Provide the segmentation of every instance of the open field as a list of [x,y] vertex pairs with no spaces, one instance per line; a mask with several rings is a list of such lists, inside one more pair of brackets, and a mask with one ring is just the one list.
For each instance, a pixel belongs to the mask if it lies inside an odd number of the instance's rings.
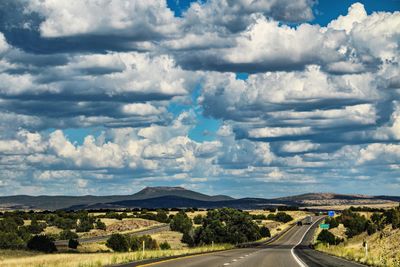
[[125,263],[138,260],[180,255],[228,249],[234,247],[231,245],[220,244],[212,246],[204,246],[200,247],[170,250],[153,250],[145,251],[145,253],[139,252],[113,253],[112,252],[106,253],[66,253],[44,254],[34,253],[26,254],[22,253],[17,256],[15,255],[11,256],[7,253],[13,254],[15,251],[0,251],[0,255],[4,254],[9,256],[1,256],[2,261],[1,264],[2,267],[49,267],[89,267],[111,265],[109,264]]

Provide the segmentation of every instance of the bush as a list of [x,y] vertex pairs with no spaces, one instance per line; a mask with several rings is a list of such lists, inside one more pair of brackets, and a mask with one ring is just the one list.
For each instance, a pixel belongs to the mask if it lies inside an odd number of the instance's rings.
[[368,235],[371,235],[375,233],[378,229],[377,225],[373,223],[369,222],[368,221],[367,227],[367,231]]
[[62,240],[77,239],[78,237],[78,235],[76,233],[69,230],[63,230],[61,233],[60,231],[59,238]]
[[30,221],[32,222],[31,223],[28,227],[28,231],[33,234],[39,234],[45,229],[46,225],[45,223],[37,223],[39,222],[35,219],[34,219]]
[[7,233],[5,232],[0,232],[0,249],[21,249],[25,246],[25,242],[14,232]]
[[106,224],[99,219],[96,221],[96,228],[102,230],[106,230]]
[[170,221],[169,220],[167,212],[164,210],[160,210],[162,209],[158,210],[157,209],[156,220],[157,221],[162,223],[166,223]]
[[359,214],[351,212],[350,210],[344,210],[342,214],[339,218],[340,220],[346,228],[346,235],[350,238],[363,232],[367,229],[367,224],[368,220],[363,216],[360,216]]
[[325,223],[328,224],[329,224],[329,228],[331,229],[335,228],[339,226],[339,223],[337,219],[332,217],[327,217],[329,218],[325,218]]
[[184,211],[179,211],[173,218],[170,223],[170,227],[172,231],[177,231],[183,233],[188,233],[191,231],[192,227],[192,222],[191,220]]
[[317,238],[317,240],[321,241],[323,243],[327,243],[331,245],[337,244],[335,236],[332,233],[325,229],[323,229],[319,234]]
[[35,235],[28,241],[27,246],[29,249],[38,251],[45,252],[49,253],[57,251],[57,249],[54,243],[54,240],[51,238],[45,235]]
[[145,249],[158,249],[159,247],[155,239],[152,239],[150,235],[143,235],[143,236],[136,237],[138,236],[132,236],[129,240],[129,245],[132,251],[136,251],[141,250],[143,246],[143,241],[145,244]]
[[80,219],[80,223],[78,224],[76,228],[76,232],[88,232],[95,227],[93,227],[93,222],[87,217],[85,218]]
[[267,217],[267,219],[276,221],[286,223],[292,221],[293,219],[290,215],[284,212],[279,212],[276,214],[269,214]]
[[190,247],[193,247],[195,244],[193,237],[188,233],[184,233],[182,237],[181,242],[186,244]]
[[197,228],[194,234],[194,244],[209,244],[213,242],[218,243],[229,243],[234,244],[258,240],[261,238],[259,227],[253,221],[251,216],[247,213],[230,208],[225,208],[221,209],[207,211],[207,216],[203,218],[203,223],[201,227]]
[[112,234],[106,243],[106,246],[117,252],[125,252],[129,250],[129,245],[127,239],[124,235],[118,234]]
[[165,241],[161,243],[160,244],[159,246],[161,250],[166,250],[171,249],[171,248],[170,244],[166,241]]
[[268,227],[264,226],[263,225],[260,229],[260,233],[261,237],[271,237],[270,231]]
[[199,214],[197,215],[193,218],[193,222],[196,224],[202,224],[203,220],[203,216]]
[[71,239],[73,238],[69,239],[68,246],[68,247],[74,249],[78,249],[76,248],[80,245],[78,240],[76,239]]

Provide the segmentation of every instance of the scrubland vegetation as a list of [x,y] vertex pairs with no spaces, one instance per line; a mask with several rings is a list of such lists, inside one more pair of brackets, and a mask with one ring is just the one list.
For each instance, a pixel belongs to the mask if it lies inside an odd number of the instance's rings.
[[[108,211],[90,212],[86,211],[26,212],[18,211],[1,213],[0,222],[0,256],[1,266],[96,266],[159,257],[194,253],[231,248],[240,243],[256,241],[265,238],[270,237],[275,228],[285,225],[297,218],[297,211],[290,211],[292,215],[284,212],[260,211],[244,211],[228,208],[222,208],[205,211],[200,211],[193,209],[171,211],[167,210],[144,210]],[[145,225],[154,225],[158,223],[169,223],[171,230],[150,235],[134,236],[127,230],[133,221],[140,221]],[[94,233],[112,234],[106,241],[88,244],[79,242],[80,238],[90,236]],[[63,245],[56,246],[56,240],[68,240],[67,246]],[[144,242],[146,252],[142,252]],[[272,223],[273,228],[267,225]]]
[[325,223],[330,223],[330,229],[319,231],[315,248],[321,251],[370,265],[375,266],[400,266],[400,206],[388,210],[378,209],[353,208],[346,210],[339,216],[334,218],[326,218]]

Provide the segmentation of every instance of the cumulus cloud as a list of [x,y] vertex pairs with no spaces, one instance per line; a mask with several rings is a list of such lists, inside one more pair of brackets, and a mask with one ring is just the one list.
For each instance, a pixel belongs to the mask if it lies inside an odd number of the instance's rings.
[[45,37],[55,37],[90,34],[91,35],[119,35],[138,40],[144,40],[156,38],[160,36],[171,34],[176,30],[176,22],[172,11],[168,9],[165,1],[156,0],[141,2],[121,0],[113,1],[106,1],[102,0],[94,1],[79,1],[61,2],[50,0],[44,1],[28,1],[27,11],[36,12],[42,16],[44,20],[40,25],[40,32]]

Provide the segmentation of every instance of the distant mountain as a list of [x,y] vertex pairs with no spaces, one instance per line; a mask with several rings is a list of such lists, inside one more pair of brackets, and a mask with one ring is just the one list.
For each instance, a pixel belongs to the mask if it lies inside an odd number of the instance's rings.
[[82,207],[100,203],[110,203],[119,201],[134,200],[141,200],[165,196],[179,196],[195,200],[210,201],[232,200],[233,198],[223,195],[211,196],[182,188],[183,187],[147,187],[142,190],[132,195],[121,195],[99,196],[85,195],[87,196],[49,196],[45,195],[41,196],[36,196],[20,195],[0,197],[0,208],[31,209],[47,209],[49,210],[64,209],[74,206],[82,206]]
[[346,194],[324,193],[308,193],[304,194],[292,196],[277,198],[275,200],[293,203],[300,206],[337,205],[353,205],[374,204],[378,204],[390,202],[400,202],[400,196],[372,196],[355,194],[353,195]]
[[211,196],[180,187],[147,187],[142,190],[132,195],[88,196],[35,196],[21,195],[0,197],[0,209],[10,208],[19,209],[40,209],[44,210],[69,209],[132,208],[136,207],[149,208],[163,208],[186,207],[210,208],[225,207],[231,207],[243,209],[252,209],[283,205],[298,206],[348,205],[356,205],[386,203],[395,201],[400,202],[400,196],[380,196],[350,195],[330,193],[311,193],[293,196],[272,199],[254,198],[247,198],[235,199],[229,196],[221,195]]
[[144,199],[160,197],[165,196],[177,196],[190,199],[206,201],[215,201],[232,200],[235,199],[229,196],[221,195],[211,196],[186,189],[182,187],[147,187],[131,196],[137,199]]
[[209,208],[230,207],[240,209],[251,209],[264,208],[274,206],[277,204],[274,200],[271,200],[259,198],[250,198],[234,199],[218,201],[211,201],[201,200],[169,195],[170,196],[165,196],[153,198],[138,200],[126,200],[103,204],[102,203],[98,203],[91,205],[72,206],[71,209],[89,209],[114,208],[191,208],[189,207],[198,208]]

